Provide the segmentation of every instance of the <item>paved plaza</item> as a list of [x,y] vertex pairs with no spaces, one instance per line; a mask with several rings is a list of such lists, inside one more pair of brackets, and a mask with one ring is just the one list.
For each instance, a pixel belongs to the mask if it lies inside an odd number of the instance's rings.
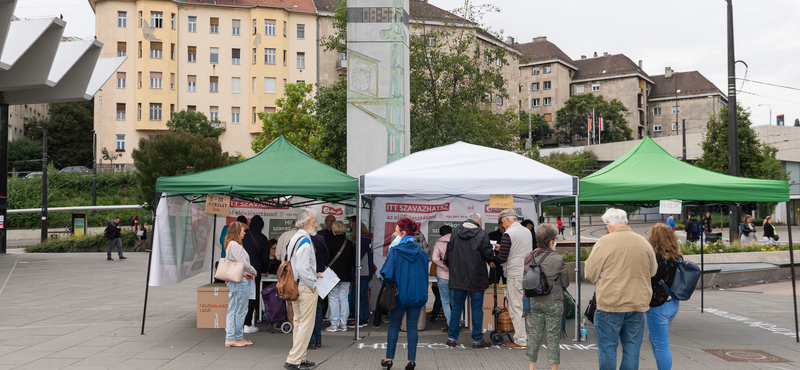
[[[125,261],[106,261],[104,253],[54,254],[26,254],[17,252],[0,256],[0,369],[281,369],[291,344],[291,335],[262,332],[245,335],[256,344],[242,348],[224,348],[224,329],[196,329],[196,288],[209,282],[209,274],[197,276],[176,285],[150,288],[145,335],[140,335],[147,262],[146,253],[128,253]],[[700,313],[700,292],[683,305],[671,328],[671,343],[675,369],[796,369],[800,367],[800,346],[791,335],[793,325],[790,281],[730,290],[705,290],[705,313]],[[468,333],[462,333],[457,349],[444,346],[447,337],[439,330],[445,323],[440,320],[420,334],[417,356],[417,369],[528,369],[524,351],[496,347],[472,350]],[[308,359],[318,363],[317,369],[380,369],[379,360],[385,355],[386,325],[379,329],[365,328],[363,341],[353,341],[353,330],[346,333],[323,333],[323,347],[309,352]],[[589,342],[572,342],[574,321],[568,320],[569,339],[562,341],[561,369],[597,369],[597,353],[593,329],[589,326]],[[777,363],[728,362],[703,350],[760,350],[790,361]],[[641,352],[641,369],[655,369],[654,357],[645,336]],[[405,335],[401,334],[396,360],[398,369],[406,356]],[[585,305],[593,290],[592,284],[583,284],[582,297]],[[541,348],[538,367],[547,369],[546,352]],[[746,357],[742,352],[728,352],[731,356]]]

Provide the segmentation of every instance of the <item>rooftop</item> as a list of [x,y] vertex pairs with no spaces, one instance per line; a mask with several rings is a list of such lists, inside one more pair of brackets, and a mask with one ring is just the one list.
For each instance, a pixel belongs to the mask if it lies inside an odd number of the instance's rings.
[[538,37],[533,39],[533,42],[513,45],[514,49],[518,50],[526,56],[532,59],[532,62],[550,60],[558,60],[571,67],[574,69],[579,69],[571,58],[552,42],[548,41],[546,37]]
[[665,75],[657,75],[651,77],[654,83],[649,98],[651,99],[655,98],[672,97],[676,97],[676,90],[680,90],[679,96],[715,93],[724,95],[712,82],[707,79],[698,71],[692,71],[688,72],[682,72],[672,73],[671,78],[665,78]]
[[623,54],[616,54],[612,55],[607,55],[591,58],[575,60],[575,63],[579,69],[577,73],[573,76],[573,81],[597,78],[635,74],[639,74],[649,80],[653,80],[635,63]]

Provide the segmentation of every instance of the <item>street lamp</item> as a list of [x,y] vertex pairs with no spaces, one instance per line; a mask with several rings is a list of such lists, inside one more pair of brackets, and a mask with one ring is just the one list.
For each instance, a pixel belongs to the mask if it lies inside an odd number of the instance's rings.
[[772,113],[771,104],[759,104],[759,106],[769,106],[769,113],[768,126],[771,126],[772,117]]
[[48,171],[47,154],[47,131],[45,126],[39,126],[42,130],[43,151],[42,162],[42,200],[41,223],[41,242],[45,242],[47,240],[48,228],[48,208],[47,197],[48,193],[47,184]]
[[529,112],[528,119],[529,117],[529,125],[528,138],[527,147],[529,150],[532,146],[532,134],[531,113],[532,106],[531,97],[531,87],[529,83],[524,83],[519,85],[521,87],[527,85],[528,87],[528,96],[529,100],[528,104]]

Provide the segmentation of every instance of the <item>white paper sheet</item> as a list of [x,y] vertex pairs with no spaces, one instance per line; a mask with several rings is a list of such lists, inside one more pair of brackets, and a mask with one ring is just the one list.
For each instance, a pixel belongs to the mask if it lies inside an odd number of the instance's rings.
[[340,280],[334,271],[327,267],[323,273],[323,277],[317,279],[316,286],[320,299],[324,299],[330,292]]
[[249,296],[249,300],[255,300],[256,298],[256,285],[255,280],[251,280],[250,279],[246,280],[249,282],[250,289]]

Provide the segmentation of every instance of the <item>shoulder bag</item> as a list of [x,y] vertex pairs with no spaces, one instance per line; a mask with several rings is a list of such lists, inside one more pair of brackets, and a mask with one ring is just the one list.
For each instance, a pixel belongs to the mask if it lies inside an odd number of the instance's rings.
[[[214,278],[220,280],[233,282],[240,283],[242,280],[244,272],[244,262],[232,261],[227,258],[222,258],[224,259],[220,259]],[[230,252],[226,255],[230,256]]]
[[[387,284],[382,286],[378,294],[378,304],[382,307],[389,311],[393,311],[397,308],[397,304],[398,288],[395,282],[390,282]],[[392,249],[389,253],[394,253]],[[394,258],[393,261],[394,264]]]
[[701,274],[701,271],[698,265],[689,261],[685,261],[680,255],[675,276],[669,288],[664,281],[660,279],[659,283],[671,297],[679,301],[684,301],[689,299],[695,290]]
[[587,305],[587,307],[584,313],[584,315],[590,322],[594,323],[594,317],[597,306],[596,305],[596,293],[595,293]]

